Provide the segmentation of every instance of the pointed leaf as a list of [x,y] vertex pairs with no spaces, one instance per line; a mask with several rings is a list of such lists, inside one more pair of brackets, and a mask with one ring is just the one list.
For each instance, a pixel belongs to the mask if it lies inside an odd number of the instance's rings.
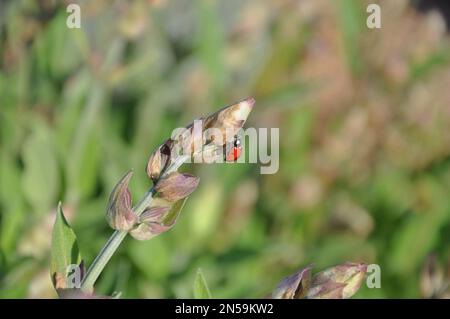
[[81,259],[77,243],[76,235],[65,218],[62,209],[61,204],[59,202],[55,222],[53,229],[51,247],[51,275],[52,281],[56,289],[62,288],[66,288],[67,271],[68,265],[80,265]]
[[56,199],[59,187],[59,175],[58,162],[50,130],[43,124],[34,126],[32,133],[25,142],[22,152],[22,156],[24,164],[24,170],[22,176],[23,189],[25,197],[33,208],[32,211],[40,213],[44,213],[50,210]]
[[195,278],[193,290],[195,299],[211,299],[212,297],[209,289],[205,279],[203,273],[200,268],[199,268],[197,272],[196,278]]
[[170,210],[167,215],[163,218],[162,223],[163,225],[168,226],[172,226],[177,220],[188,198],[187,197],[174,203],[170,209]]

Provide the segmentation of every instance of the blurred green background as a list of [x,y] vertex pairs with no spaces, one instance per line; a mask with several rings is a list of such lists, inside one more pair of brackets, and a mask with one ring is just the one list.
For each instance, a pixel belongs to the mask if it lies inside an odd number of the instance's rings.
[[[260,175],[258,164],[216,165],[188,165],[183,168],[201,177],[200,187],[190,198],[175,228],[146,243],[127,238],[96,284],[98,294],[109,294],[120,290],[124,298],[192,297],[192,287],[197,269],[202,268],[214,297],[258,298],[271,291],[283,277],[312,262],[317,270],[347,261],[374,263],[381,265],[381,289],[361,288],[356,298],[421,297],[420,275],[427,256],[433,252],[444,265],[450,258],[450,43],[443,18],[435,11],[420,14],[406,1],[319,0],[247,1],[168,0],[126,1],[18,1],[0,1],[0,298],[56,298],[49,277],[49,246],[56,205],[61,199],[66,214],[77,235],[84,260],[88,266],[112,232],[104,219],[109,192],[128,169],[136,170],[130,186],[136,202],[152,184],[144,172],[149,154],[176,128],[242,98],[253,95],[257,102],[246,126],[280,128],[280,169],[276,175]],[[367,3],[378,2],[382,9],[382,28],[371,30],[366,27]],[[66,5],[72,2],[81,6],[81,29],[66,28]]]

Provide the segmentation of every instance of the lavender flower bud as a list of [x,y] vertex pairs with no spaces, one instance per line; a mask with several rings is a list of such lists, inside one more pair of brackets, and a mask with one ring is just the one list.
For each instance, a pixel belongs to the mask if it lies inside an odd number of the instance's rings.
[[138,226],[130,231],[132,237],[138,240],[148,240],[158,235],[171,229],[174,225],[187,199],[187,197],[174,203],[169,203],[169,206],[159,206],[151,207],[140,216],[140,220]]
[[306,298],[319,299],[325,298],[330,299],[345,299],[349,298],[357,292],[361,285],[365,276],[367,269],[367,265],[362,263],[346,263],[325,270],[319,273],[314,276],[309,290],[307,294]]
[[199,183],[199,178],[194,176],[190,174],[174,172],[160,179],[155,186],[155,189],[159,196],[160,197],[170,202],[174,202],[184,198],[190,195],[197,187]]
[[113,229],[120,230],[130,230],[135,224],[137,220],[137,217],[132,210],[131,194],[128,188],[128,185],[133,173],[130,170],[117,184],[114,188],[110,196],[107,211],[106,217],[109,224]]

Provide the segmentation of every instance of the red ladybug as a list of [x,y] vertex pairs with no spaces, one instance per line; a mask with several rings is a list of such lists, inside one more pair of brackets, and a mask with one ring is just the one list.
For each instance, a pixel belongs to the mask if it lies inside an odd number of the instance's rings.
[[[224,153],[226,154],[225,159],[228,162],[232,162],[237,160],[240,156],[242,152],[242,149],[241,142],[238,136],[235,136],[235,138],[231,148],[228,153]],[[228,151],[229,146],[228,148],[227,146],[225,151]]]

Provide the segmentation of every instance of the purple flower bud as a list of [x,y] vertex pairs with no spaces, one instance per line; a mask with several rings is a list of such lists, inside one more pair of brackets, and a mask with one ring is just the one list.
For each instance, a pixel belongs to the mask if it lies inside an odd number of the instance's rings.
[[311,272],[312,266],[308,266],[289,276],[282,280],[272,293],[272,299],[299,299],[304,298],[308,291],[311,279]]
[[159,196],[160,197],[170,202],[175,202],[188,196],[196,189],[199,183],[199,178],[194,176],[190,174],[174,172],[160,179],[155,186],[155,189]]
[[354,295],[360,287],[365,277],[365,274],[367,270],[367,265],[362,263],[352,263],[348,262],[341,265],[334,266],[319,273],[314,276],[309,290],[307,294],[306,298],[317,299],[325,298],[326,299],[347,299]]
[[173,142],[170,138],[158,148],[150,157],[148,161],[146,171],[148,176],[155,182],[160,176],[163,170],[166,168],[170,161],[171,157],[171,149]]
[[132,210],[131,194],[128,188],[128,185],[133,173],[130,170],[117,184],[114,188],[111,194],[109,199],[106,217],[109,224],[113,229],[120,230],[130,230],[135,224],[137,220],[137,217]]
[[130,233],[133,238],[140,240],[148,240],[158,235],[171,229],[174,225],[187,199],[187,197],[174,203],[169,203],[169,206],[158,206],[152,207],[147,210],[140,216],[140,220],[138,226],[131,230]]

